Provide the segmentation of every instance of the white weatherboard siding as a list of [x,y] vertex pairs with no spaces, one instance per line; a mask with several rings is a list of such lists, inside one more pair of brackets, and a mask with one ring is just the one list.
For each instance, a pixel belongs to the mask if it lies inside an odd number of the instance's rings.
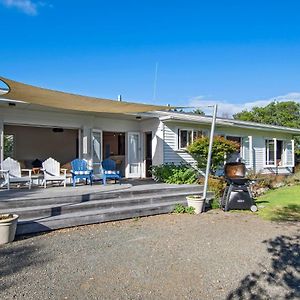
[[[186,152],[186,151],[178,149],[178,129],[179,129],[178,125],[165,123],[164,126],[164,163],[176,163],[174,164],[187,163],[192,165],[196,165],[196,162],[191,155]],[[185,129],[188,127],[184,127]]]
[[[254,161],[255,170],[256,172],[269,173],[288,174],[293,172],[292,168],[290,167],[277,167],[279,168],[271,167],[266,167],[265,164],[265,139],[269,137],[270,137],[270,133],[269,133],[262,136],[257,136],[253,139]],[[288,135],[277,135],[273,137],[277,137],[275,138],[280,139],[284,140],[287,139],[291,139],[292,137]]]
[[[248,166],[256,172],[269,173],[288,174],[293,171],[291,167],[265,167],[265,139],[272,138],[276,138],[279,140],[291,140],[293,135],[289,133],[273,132],[261,130],[249,129],[217,125],[216,130],[216,135],[232,136],[245,137],[252,136],[252,166]],[[196,124],[193,125],[189,123],[183,122],[166,121],[164,124],[164,163],[173,163],[177,164],[184,163],[188,163],[194,165],[196,164],[195,160],[188,153],[183,150],[178,149],[178,129],[187,129],[204,130],[209,131],[210,127],[206,125]]]

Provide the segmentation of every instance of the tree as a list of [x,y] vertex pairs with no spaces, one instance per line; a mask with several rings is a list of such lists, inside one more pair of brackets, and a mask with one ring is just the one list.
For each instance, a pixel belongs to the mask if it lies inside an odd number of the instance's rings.
[[203,116],[205,116],[204,110],[203,112],[200,108],[196,108],[198,109],[193,110],[193,112],[191,113]]
[[[264,107],[254,107],[250,110],[245,110],[232,116],[237,120],[257,122],[267,124],[296,128],[300,128],[300,103],[292,101],[280,102],[273,101],[273,102]],[[295,137],[295,153],[300,156],[300,136]]]
[[[225,139],[225,138],[220,136],[216,136],[213,141],[212,154],[211,165],[211,169],[214,173],[220,166],[224,162],[224,158],[235,152],[239,150],[240,146],[239,143]],[[209,144],[209,137],[205,136],[196,139],[193,143],[188,146],[187,151],[194,157],[197,162],[200,169],[205,168],[207,163],[207,159]]]
[[275,101],[264,107],[254,107],[250,110],[244,110],[241,112],[233,115],[233,119],[239,120],[257,122],[267,124],[296,128],[300,128],[300,103],[292,101],[282,102],[275,102]]

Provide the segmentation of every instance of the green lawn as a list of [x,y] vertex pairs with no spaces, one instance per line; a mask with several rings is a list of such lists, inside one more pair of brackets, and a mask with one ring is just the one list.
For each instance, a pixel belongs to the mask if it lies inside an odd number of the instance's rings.
[[261,217],[268,220],[277,221],[300,221],[300,185],[294,186],[281,188],[267,192],[266,194],[258,198],[256,202],[259,210],[258,213]]

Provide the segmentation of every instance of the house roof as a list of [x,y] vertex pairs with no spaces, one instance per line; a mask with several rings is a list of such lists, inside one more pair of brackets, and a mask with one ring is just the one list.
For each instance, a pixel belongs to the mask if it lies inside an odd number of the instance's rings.
[[166,110],[171,108],[167,106],[163,106],[146,104],[112,100],[85,96],[62,92],[38,87],[33,86],[18,82],[2,77],[0,77],[0,81],[3,81],[9,88],[8,92],[3,94],[3,89],[1,94],[1,98],[11,100],[22,101],[33,104],[62,109],[65,109],[77,111],[93,112],[114,113],[134,113],[147,112],[157,110]]
[[[234,127],[242,128],[259,130],[272,131],[287,132],[296,135],[300,135],[300,129],[280,126],[274,125],[265,124],[253,122],[243,121],[232,119],[221,118],[217,118],[216,123],[217,126]],[[187,113],[174,112],[168,111],[169,112],[162,111],[158,111],[160,112],[155,112],[163,122],[172,121],[197,124],[212,124],[212,116],[203,116]]]
[[[212,117],[208,116],[202,116],[194,114],[168,111],[175,107],[165,106],[161,106],[130,102],[122,102],[114,100],[91,97],[73,94],[36,87],[11,80],[0,76],[0,81],[2,81],[9,87],[8,91],[0,88],[0,96],[5,100],[11,100],[19,102],[24,102],[59,109],[64,109],[83,112],[112,113],[129,114],[144,113],[144,116],[151,117],[156,117],[165,122],[170,122],[174,121],[179,122],[197,124],[205,124],[210,125],[212,121]],[[296,135],[300,135],[300,129],[266,124],[222,118],[217,118],[217,126],[232,127],[260,130],[286,132]]]

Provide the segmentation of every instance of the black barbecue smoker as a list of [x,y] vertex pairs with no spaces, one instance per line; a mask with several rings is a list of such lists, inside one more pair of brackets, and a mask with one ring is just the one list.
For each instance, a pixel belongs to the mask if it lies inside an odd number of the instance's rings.
[[231,162],[225,164],[224,169],[224,173],[227,184],[221,200],[221,206],[224,211],[235,210],[245,210],[249,209],[254,212],[257,211],[257,207],[254,202],[250,188],[251,180],[245,177],[246,175],[246,167],[244,163],[238,162]]

